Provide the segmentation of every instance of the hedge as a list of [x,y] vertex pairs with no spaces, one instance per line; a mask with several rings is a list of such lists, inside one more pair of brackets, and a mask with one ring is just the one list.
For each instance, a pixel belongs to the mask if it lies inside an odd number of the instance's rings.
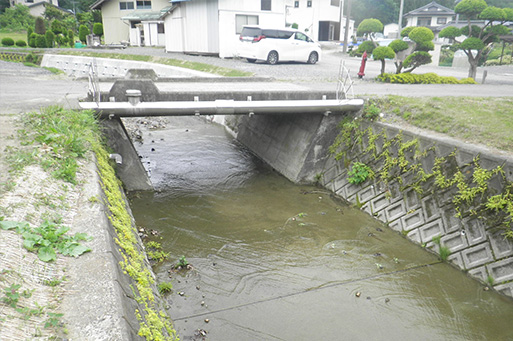
[[378,76],[377,80],[387,83],[410,84],[477,84],[473,78],[467,78],[459,80],[457,78],[453,77],[440,76],[434,73],[418,74],[407,73],[393,74],[385,73],[385,74]]

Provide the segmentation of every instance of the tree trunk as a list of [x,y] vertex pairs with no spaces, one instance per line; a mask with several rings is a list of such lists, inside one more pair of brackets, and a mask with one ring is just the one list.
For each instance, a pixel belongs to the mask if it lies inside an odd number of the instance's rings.
[[397,61],[395,62],[396,70],[396,74],[400,74],[403,68],[403,61]]
[[385,59],[382,59],[381,62],[381,74],[382,76],[385,72],[385,67],[386,63]]
[[469,68],[468,77],[473,79],[475,80],[477,74],[477,70],[479,58],[480,54],[478,52],[477,56],[474,57],[472,51],[470,50],[464,50],[464,51],[467,55],[469,64]]

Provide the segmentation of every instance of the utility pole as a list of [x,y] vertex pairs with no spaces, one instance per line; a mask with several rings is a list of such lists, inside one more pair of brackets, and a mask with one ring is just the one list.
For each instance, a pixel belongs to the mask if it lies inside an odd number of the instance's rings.
[[351,12],[351,8],[352,0],[347,0],[347,10],[344,36],[344,40],[343,53],[346,53],[347,51],[349,34],[350,20]]
[[402,28],[403,9],[404,5],[404,0],[401,0],[400,3],[399,19],[398,22],[398,37],[396,38],[400,39],[400,35]]

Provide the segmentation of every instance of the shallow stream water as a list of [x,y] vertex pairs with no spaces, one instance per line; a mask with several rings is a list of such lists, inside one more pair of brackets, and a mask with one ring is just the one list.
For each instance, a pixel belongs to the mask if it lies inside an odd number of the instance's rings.
[[[364,213],[347,205],[318,187],[295,185],[262,163],[217,125],[193,117],[169,119],[167,129],[142,131],[142,143],[135,144],[156,188],[155,193],[130,193],[130,201],[137,224],[149,232],[148,240],[158,241],[170,255],[168,260],[154,267],[159,282],[173,282],[173,292],[167,296],[168,311],[182,340],[213,340],[513,340],[513,302],[489,290],[458,270],[445,263]],[[181,256],[185,256],[192,270],[170,271]]]

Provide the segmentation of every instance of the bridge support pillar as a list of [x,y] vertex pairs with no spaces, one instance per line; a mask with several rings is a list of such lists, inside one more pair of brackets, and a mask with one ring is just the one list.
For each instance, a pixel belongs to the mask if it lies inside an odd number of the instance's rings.
[[103,121],[103,129],[104,133],[107,137],[107,143],[114,153],[118,154],[122,157],[116,157],[116,161],[117,165],[116,170],[119,177],[122,181],[127,191],[139,191],[153,190],[153,187],[149,178],[130,139],[124,126],[120,118],[114,118]]

